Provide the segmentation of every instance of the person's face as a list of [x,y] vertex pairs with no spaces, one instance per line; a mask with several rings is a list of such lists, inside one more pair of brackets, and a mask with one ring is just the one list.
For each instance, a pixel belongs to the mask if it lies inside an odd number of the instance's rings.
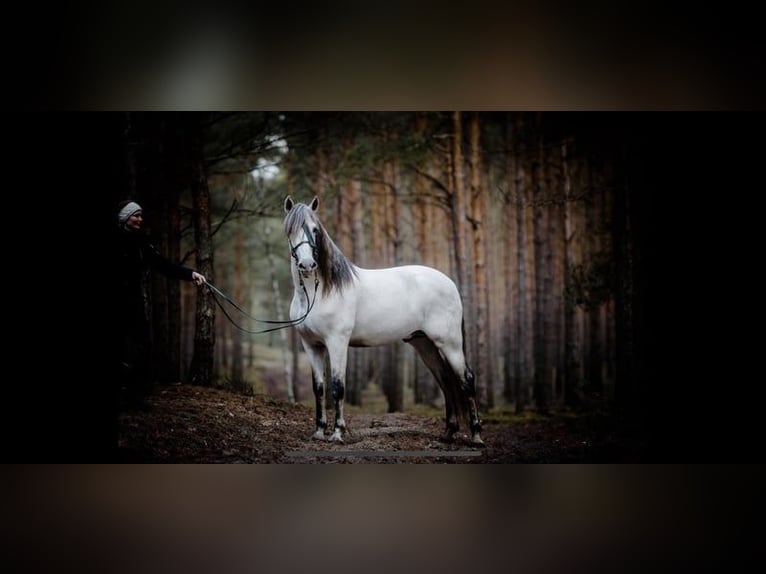
[[137,231],[141,229],[143,222],[143,218],[142,211],[139,210],[133,214],[127,219],[126,224],[126,228],[130,230]]

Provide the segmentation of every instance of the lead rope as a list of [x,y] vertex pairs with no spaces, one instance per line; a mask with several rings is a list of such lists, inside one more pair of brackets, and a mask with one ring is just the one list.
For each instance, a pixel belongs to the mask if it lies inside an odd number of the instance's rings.
[[[314,305],[318,289],[319,280],[315,273],[314,278],[314,295],[309,304],[306,312],[303,316],[297,319],[285,321],[264,320],[256,318],[250,314],[206,279],[205,284],[210,290],[213,295],[213,299],[229,321],[238,329],[244,333],[253,334],[262,334],[290,327],[296,326],[303,322],[308,316]],[[218,299],[219,296],[234,307],[241,313],[248,318],[254,321],[267,324],[280,325],[268,329],[257,331],[246,329],[237,324]],[[299,282],[308,303],[309,303],[309,297],[302,277]]]

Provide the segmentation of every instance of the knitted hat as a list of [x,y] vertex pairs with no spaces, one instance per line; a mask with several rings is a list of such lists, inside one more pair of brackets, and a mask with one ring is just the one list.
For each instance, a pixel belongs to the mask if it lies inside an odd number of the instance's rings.
[[130,201],[119,211],[118,216],[118,221],[120,226],[124,226],[129,217],[139,211],[142,211],[142,207],[138,204],[134,202]]

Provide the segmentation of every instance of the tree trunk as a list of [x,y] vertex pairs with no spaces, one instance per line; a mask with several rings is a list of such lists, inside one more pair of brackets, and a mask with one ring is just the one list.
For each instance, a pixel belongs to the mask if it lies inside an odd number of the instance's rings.
[[[166,177],[164,196],[166,197],[167,255],[170,260],[182,263],[181,258],[181,221],[180,202],[181,192],[185,185],[183,174],[183,149],[178,122],[171,118],[167,122],[165,144],[163,154]],[[177,281],[168,281],[167,286],[168,326],[166,376],[167,382],[177,382],[181,380],[181,336],[182,330],[181,297],[182,290],[193,289],[190,285],[182,284]]]
[[526,133],[519,133],[526,128],[521,117],[516,119],[516,132],[519,150],[517,164],[516,178],[517,202],[517,261],[519,293],[517,328],[518,354],[516,361],[515,394],[516,399],[515,412],[520,415],[526,406],[528,381],[530,369],[529,355],[533,348],[531,336],[533,332],[529,327],[532,314],[532,309],[529,303],[531,299],[531,274],[528,270],[528,251],[533,254],[533,249],[527,249],[528,221],[532,209],[528,200],[529,194],[528,186],[529,178],[526,154]]
[[544,205],[545,190],[542,172],[543,168],[542,163],[542,136],[538,134],[539,142],[538,152],[533,169],[534,217],[533,231],[535,251],[535,297],[536,301],[534,331],[534,362],[535,366],[534,389],[535,406],[538,413],[547,414],[549,406],[549,385],[546,337],[546,316],[549,300],[547,289],[550,283],[548,266],[546,234],[547,230]]
[[[603,391],[602,366],[603,352],[601,345],[601,305],[590,300],[587,317],[588,346],[587,367],[587,378],[588,392],[593,398],[601,399]],[[601,190],[596,188],[593,164],[586,161],[585,181],[588,191],[588,210],[586,215],[588,228],[588,257],[587,262],[591,269],[597,264],[597,259],[600,255],[600,226],[601,222],[600,211],[600,195]]]
[[520,360],[519,349],[519,339],[517,331],[520,285],[518,273],[518,243],[519,227],[517,217],[519,210],[517,179],[517,164],[518,158],[515,147],[513,120],[512,115],[506,115],[505,134],[506,159],[505,170],[506,191],[501,234],[504,239],[503,274],[505,288],[503,292],[504,304],[503,340],[504,358],[504,378],[503,395],[506,402],[510,403],[516,400],[515,384],[517,380],[516,368]]
[[599,186],[601,190],[601,249],[604,257],[611,262],[609,269],[609,290],[601,312],[601,346],[604,351],[602,359],[602,378],[605,389],[605,396],[609,404],[614,404],[615,336],[614,327],[615,323],[614,308],[614,286],[616,282],[614,278],[614,250],[610,230],[613,226],[613,192],[607,191],[614,189],[614,178],[611,161],[604,161],[599,172]]
[[480,132],[479,115],[475,112],[471,115],[470,128],[470,194],[473,229],[473,251],[475,286],[476,330],[477,351],[475,363],[477,392],[479,403],[483,408],[492,408],[494,404],[494,395],[490,373],[488,345],[488,329],[489,325],[488,308],[489,301],[486,268],[485,228],[486,224],[486,194],[481,185]]
[[[417,177],[414,182],[415,196],[415,226],[416,248],[418,254],[417,263],[437,267],[439,264],[434,254],[434,231],[440,228],[433,223],[434,216],[433,212],[434,208],[429,204],[429,192],[424,177]],[[433,404],[438,396],[439,388],[430,372],[421,360],[417,359],[415,365],[414,399],[417,404]],[[425,118],[420,114],[416,120],[416,131],[422,135],[425,128]]]
[[545,237],[545,282],[544,286],[545,296],[545,315],[544,324],[546,355],[546,375],[548,398],[548,406],[556,408],[560,394],[559,379],[560,375],[559,362],[559,320],[560,308],[559,304],[561,289],[558,282],[559,272],[559,252],[558,213],[561,200],[558,187],[555,183],[554,174],[556,154],[543,146],[541,141],[540,159],[544,193],[546,229],[544,233]]
[[455,260],[457,275],[457,284],[465,303],[465,291],[468,287],[467,270],[467,249],[466,245],[468,236],[467,225],[467,207],[463,168],[462,141],[463,137],[461,112],[453,112],[453,144],[451,150],[452,184],[451,211],[453,226],[455,253]]
[[564,194],[563,225],[565,235],[564,254],[564,290],[567,295],[564,298],[564,402],[568,407],[577,408],[582,404],[582,387],[580,359],[580,348],[579,331],[576,325],[576,309],[572,294],[573,287],[572,282],[577,241],[578,228],[576,227],[574,198],[572,196],[572,183],[569,166],[569,145],[565,142],[561,145],[563,189]]
[[371,222],[370,227],[371,253],[370,266],[374,268],[380,268],[384,266],[385,258],[383,252],[383,237],[385,221],[385,189],[383,185],[377,183],[372,185],[372,203],[370,212]]
[[[196,269],[215,284],[213,253],[211,230],[211,216],[210,193],[208,186],[203,153],[201,128],[198,116],[193,116],[190,137],[190,149],[191,187],[193,200],[195,229],[195,240],[197,248]],[[194,353],[190,370],[192,383],[209,387],[213,382],[213,363],[215,339],[215,306],[212,294],[209,289],[199,289],[197,293],[197,302],[195,323]]]

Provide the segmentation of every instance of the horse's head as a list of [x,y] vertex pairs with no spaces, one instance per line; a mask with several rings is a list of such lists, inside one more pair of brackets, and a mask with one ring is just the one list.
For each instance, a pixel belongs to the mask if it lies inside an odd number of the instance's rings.
[[287,214],[284,223],[284,228],[290,247],[292,256],[299,270],[304,276],[316,270],[318,263],[321,228],[315,213],[319,202],[316,195],[308,206],[301,203],[294,203],[289,195],[285,200],[284,207]]

